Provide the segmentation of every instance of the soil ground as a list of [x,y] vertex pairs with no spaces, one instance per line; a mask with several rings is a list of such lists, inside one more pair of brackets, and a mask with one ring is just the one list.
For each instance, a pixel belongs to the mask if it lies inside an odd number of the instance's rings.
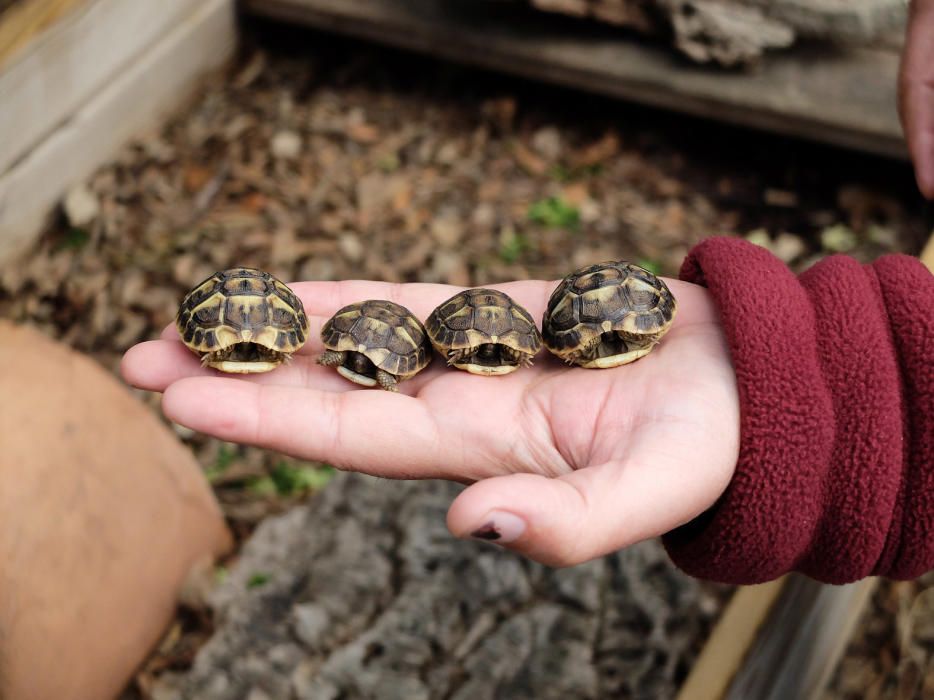
[[[529,83],[308,32],[251,22],[242,54],[231,71],[212,80],[195,100],[158,130],[135,141],[73,192],[25,263],[0,270],[0,315],[31,324],[87,353],[115,372],[122,353],[135,342],[154,337],[171,322],[183,293],[215,270],[239,264],[261,267],[286,280],[362,278],[478,285],[523,278],[557,278],[583,263],[625,257],[672,276],[691,245],[712,234],[741,235],[769,247],[798,271],[831,252],[845,252],[867,261],[892,250],[917,254],[931,229],[932,214],[916,193],[909,165],[626,105],[573,91]],[[934,609],[930,576],[915,582],[882,584],[833,682],[827,698],[912,697],[934,690]],[[263,518],[309,496],[329,479],[330,468],[259,450],[226,444],[177,428],[203,465],[240,540]],[[185,608],[129,697],[145,695],[146,681],[166,669],[184,669],[212,628],[210,618],[196,608]],[[158,397],[138,393],[158,411]]]

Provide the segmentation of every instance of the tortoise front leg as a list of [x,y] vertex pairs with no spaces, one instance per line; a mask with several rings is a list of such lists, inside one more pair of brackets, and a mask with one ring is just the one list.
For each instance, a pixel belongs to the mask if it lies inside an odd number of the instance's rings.
[[342,366],[345,360],[346,354],[347,353],[330,350],[328,350],[317,358],[317,363],[324,366]]
[[600,337],[598,336],[588,344],[569,354],[563,360],[572,365],[582,365],[595,359],[600,345]]
[[529,354],[506,347],[502,347],[502,352],[504,357],[511,364],[517,365],[519,367],[530,367],[533,363],[533,356]]
[[376,375],[376,379],[379,385],[384,389],[388,391],[397,392],[398,390],[397,386],[398,384],[396,377],[378,368]]
[[471,351],[464,349],[459,350],[449,350],[447,356],[447,365],[452,366],[466,359],[469,355]]

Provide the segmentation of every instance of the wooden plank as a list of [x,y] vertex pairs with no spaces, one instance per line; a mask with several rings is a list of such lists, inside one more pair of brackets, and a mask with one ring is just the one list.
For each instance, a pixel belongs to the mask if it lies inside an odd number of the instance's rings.
[[205,72],[218,68],[231,56],[236,40],[234,0],[199,0],[186,17],[150,50],[122,70],[89,102],[68,121],[0,178],[0,262],[10,259],[32,242],[41,229],[47,214],[71,185],[86,177],[102,162],[110,158],[127,139],[154,124],[187,97]]
[[791,575],[767,622],[767,633],[759,636],[725,695],[725,700],[744,700],[751,697],[760,700],[785,700],[792,698],[803,700],[818,700],[839,660],[858,620],[877,585],[876,577],[841,586],[829,586],[799,575]]
[[934,234],[932,234],[925,246],[920,256],[921,261],[925,264],[932,273],[934,273]]
[[[7,136],[0,139],[0,174],[5,172],[85,103],[131,61],[144,53],[171,29],[183,22],[199,4],[201,0],[161,0],[157,2],[127,2],[123,0],[85,0],[81,2],[52,0],[31,0],[23,6],[25,10],[35,8],[36,22],[55,12],[70,11],[12,56],[0,73],[0,134]],[[22,32],[26,29],[15,15],[0,24],[0,32]]]
[[718,700],[722,698],[731,680],[735,676],[756,636],[762,633],[762,626],[780,593],[787,577],[763,584],[741,587],[737,589],[706,642],[701,653],[679,692],[676,700]]
[[15,4],[0,17],[0,69],[22,48],[29,43],[34,37],[56,21],[65,13],[86,0],[24,0]]
[[755,72],[725,71],[688,64],[671,50],[656,43],[638,41],[621,32],[595,31],[593,25],[545,15],[510,3],[485,3],[469,0],[243,0],[247,12],[300,23],[426,53],[452,60],[600,93],[619,98],[747,126],[902,158],[907,155],[895,106],[898,58],[892,51],[809,46],[769,56]]

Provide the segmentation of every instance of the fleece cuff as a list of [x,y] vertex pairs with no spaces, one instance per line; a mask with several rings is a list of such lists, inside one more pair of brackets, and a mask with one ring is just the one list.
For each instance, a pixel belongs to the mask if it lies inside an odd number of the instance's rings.
[[711,238],[694,247],[682,265],[681,279],[708,287],[719,310],[738,382],[741,416],[740,453],[735,475],[724,494],[710,510],[662,538],[676,565],[696,577],[737,584],[762,583],[794,570],[828,583],[845,583],[873,574],[907,578],[934,567],[934,418],[931,411],[934,400],[934,277],[910,256],[888,256],[867,267],[846,256],[833,256],[820,262],[798,277],[766,249],[735,238]]

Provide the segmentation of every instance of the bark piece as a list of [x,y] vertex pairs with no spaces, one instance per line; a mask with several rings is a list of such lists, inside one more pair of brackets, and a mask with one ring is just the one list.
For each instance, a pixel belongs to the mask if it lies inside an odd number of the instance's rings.
[[658,0],[659,6],[667,12],[674,30],[676,47],[698,63],[715,62],[721,65],[730,66],[752,62],[767,50],[787,47],[793,42],[795,35],[791,27],[777,20],[771,19],[758,9],[723,0]]
[[551,570],[487,543],[455,540],[445,529],[445,511],[460,487],[444,482],[392,482],[342,473],[312,502],[265,521],[243,549],[241,558],[211,599],[217,622],[215,637],[202,649],[189,673],[160,678],[156,698],[234,699],[261,693],[277,698],[370,698],[410,700],[444,697],[465,700],[636,697],[671,697],[695,656],[717,606],[710,606],[712,589],[676,571],[655,541],[574,568]]
[[725,67],[756,62],[766,51],[788,47],[799,37],[815,38],[835,43],[866,45],[887,41],[905,25],[905,4],[902,0],[562,0],[529,0],[538,9],[581,17],[592,17],[600,21],[630,28],[647,34],[664,35],[670,27],[677,48],[693,60],[704,63],[713,61]]

